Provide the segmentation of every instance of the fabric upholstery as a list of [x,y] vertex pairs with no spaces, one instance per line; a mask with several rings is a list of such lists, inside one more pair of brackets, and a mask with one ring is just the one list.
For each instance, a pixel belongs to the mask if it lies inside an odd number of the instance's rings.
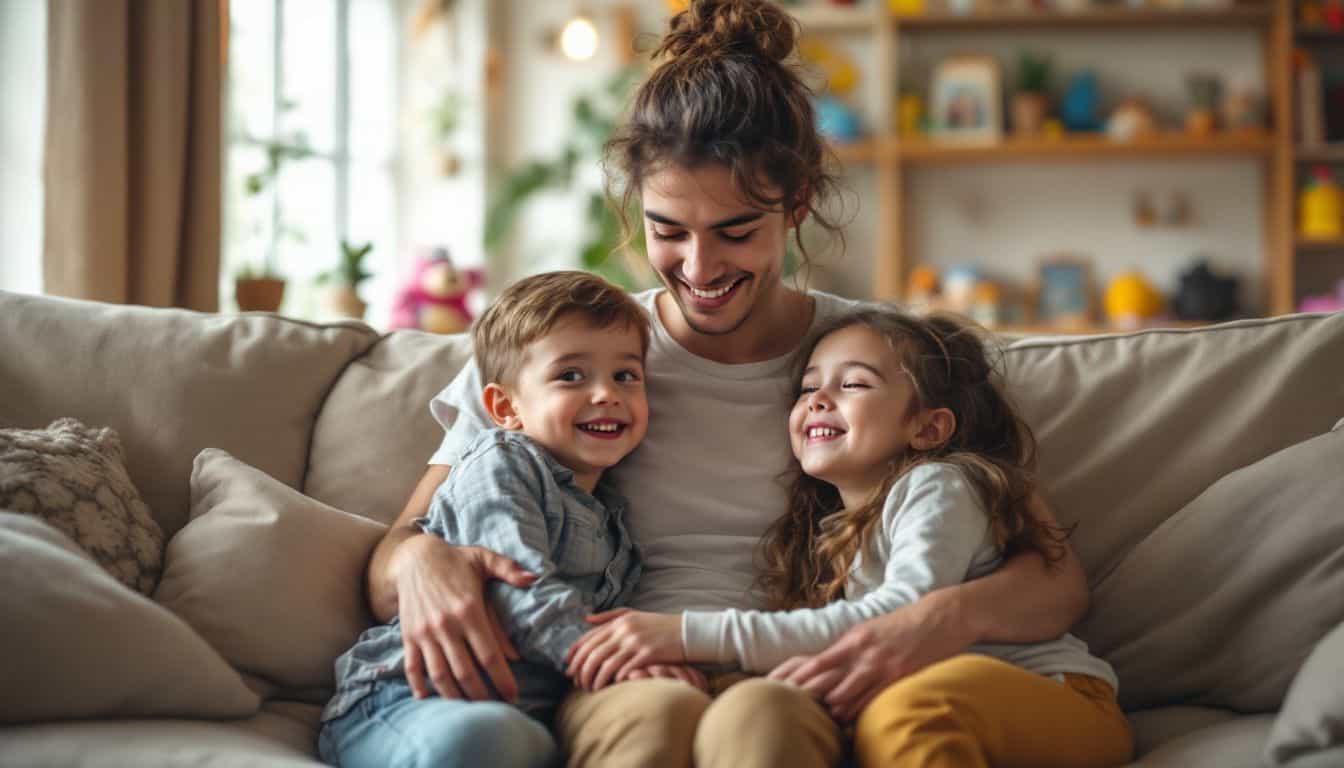
[[334,658],[348,649],[371,621],[363,597],[363,572],[373,548],[387,527],[321,504],[217,449],[207,449],[197,457],[191,478],[192,521],[170,541],[165,558],[165,571],[154,599],[184,619],[237,669],[271,684],[268,695],[298,697],[324,703],[333,688]]
[[1269,714],[1239,717],[1196,730],[1166,743],[1132,763],[1130,768],[1261,768],[1261,750],[1274,719]]
[[0,511],[0,611],[6,630],[0,633],[0,701],[0,722],[15,723],[102,717],[184,717],[217,718],[249,716],[257,711],[258,698],[227,663],[179,618],[113,579],[64,535],[41,520]]
[[163,534],[126,472],[122,443],[114,430],[89,427],[66,417],[41,430],[0,429],[0,508],[41,518],[66,534],[115,578],[143,595],[151,592],[157,582],[162,566]]
[[1265,752],[1266,762],[1271,765],[1290,764],[1294,759],[1318,751],[1336,747],[1344,749],[1344,622],[1330,632],[1320,641],[1297,673],[1272,730]]
[[346,363],[374,343],[377,334],[361,324],[320,326],[266,315],[226,317],[171,310],[119,306],[0,292],[0,427],[37,428],[63,416],[115,429],[122,439],[129,475],[168,538],[188,519],[188,479],[194,456],[207,446],[221,448],[292,487],[300,487],[312,428],[325,396]]
[[327,399],[314,427],[311,461],[303,489],[306,494],[341,509],[389,524],[395,520],[444,434],[429,412],[430,399],[451,381],[472,354],[469,335],[442,336],[402,330],[387,337],[354,362],[345,371]]
[[1128,714],[1134,736],[1136,755],[1141,756],[1153,751],[1163,744],[1197,730],[1240,717],[1237,713],[1226,710],[1201,707],[1177,706],[1136,711]]

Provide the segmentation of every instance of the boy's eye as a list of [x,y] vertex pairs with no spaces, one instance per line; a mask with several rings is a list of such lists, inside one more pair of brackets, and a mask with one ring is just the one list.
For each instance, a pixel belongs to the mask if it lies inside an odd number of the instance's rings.
[[557,380],[565,382],[578,382],[582,380],[583,376],[579,370],[575,369],[568,369],[557,375]]
[[740,234],[731,234],[726,231],[721,231],[720,235],[725,239],[732,242],[744,242],[750,239],[756,230],[753,229]]
[[626,383],[638,382],[641,378],[638,372],[633,370],[624,370],[616,373],[615,378],[617,382]]

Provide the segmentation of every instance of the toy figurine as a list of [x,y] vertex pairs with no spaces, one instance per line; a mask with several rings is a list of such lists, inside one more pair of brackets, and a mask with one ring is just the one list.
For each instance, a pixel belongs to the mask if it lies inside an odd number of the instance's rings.
[[1060,106],[1060,117],[1065,127],[1071,131],[1089,132],[1098,130],[1099,126],[1097,115],[1099,106],[1098,82],[1096,72],[1089,70],[1084,70],[1074,73]]
[[1200,260],[1189,270],[1181,274],[1179,289],[1173,301],[1173,308],[1177,317],[1184,320],[1219,321],[1233,317],[1238,311],[1238,280],[1234,277],[1221,277],[1212,273],[1206,260]]
[[434,248],[428,258],[418,258],[411,278],[398,294],[394,306],[391,327],[416,329],[442,334],[459,333],[468,329],[473,319],[468,303],[470,295],[483,284],[485,278],[481,269],[455,269],[446,248]]
[[1111,281],[1106,290],[1104,297],[1104,307],[1108,318],[1114,327],[1125,329],[1138,328],[1161,313],[1163,303],[1162,296],[1142,274],[1131,270],[1121,274]]

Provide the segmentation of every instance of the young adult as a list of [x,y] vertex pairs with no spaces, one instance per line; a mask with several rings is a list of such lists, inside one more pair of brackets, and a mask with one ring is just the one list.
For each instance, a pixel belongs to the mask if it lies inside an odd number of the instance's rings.
[[[608,148],[608,162],[627,199],[640,202],[649,259],[664,287],[635,296],[650,312],[653,330],[646,368],[648,394],[654,405],[645,442],[610,473],[618,488],[630,498],[629,527],[644,556],[644,571],[631,605],[646,611],[758,607],[753,556],[759,539],[788,503],[780,477],[791,461],[785,418],[791,405],[788,361],[809,328],[854,306],[854,302],[789,287],[781,280],[790,235],[807,258],[797,227],[806,219],[835,232],[828,210],[834,187],[807,90],[786,61],[795,47],[796,27],[786,13],[764,0],[696,0],[675,17],[657,52],[661,63],[640,88],[628,116]],[[811,695],[820,680],[839,685],[825,690],[866,699],[918,668],[957,654],[977,641],[1032,642],[1059,636],[1080,617],[1087,603],[1086,585],[1075,557],[1068,552],[1054,571],[1034,552],[1016,555],[991,577],[933,592],[917,603],[856,628],[808,665],[804,688],[759,677],[739,682],[713,697],[674,681],[645,678],[598,692],[572,694],[559,713],[556,734],[573,765],[733,765],[831,765],[841,753],[841,736],[825,707]],[[525,572],[504,557],[478,548],[455,549],[412,528],[463,446],[486,421],[467,397],[480,376],[471,365],[430,407],[448,433],[394,527],[373,554],[368,573],[369,600],[380,619],[399,616],[406,646],[406,675],[416,693],[477,699],[491,696],[476,664],[506,698],[516,691],[506,663],[509,652],[481,595],[486,577],[525,585]]]

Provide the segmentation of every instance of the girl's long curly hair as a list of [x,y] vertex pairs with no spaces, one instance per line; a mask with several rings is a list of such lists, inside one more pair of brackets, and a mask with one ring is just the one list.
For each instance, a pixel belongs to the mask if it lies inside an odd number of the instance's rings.
[[929,450],[910,449],[892,458],[885,481],[872,499],[857,509],[845,509],[835,486],[806,474],[794,462],[788,511],[767,530],[760,547],[764,564],[759,582],[775,608],[819,607],[842,597],[850,568],[882,512],[887,495],[894,482],[920,464],[938,462],[953,464],[965,474],[986,509],[998,547],[1005,557],[1024,550],[1038,551],[1051,565],[1065,557],[1064,543],[1070,532],[1041,521],[1030,509],[1035,489],[1035,437],[1001,389],[1001,354],[992,362],[988,337],[975,325],[950,315],[916,316],[890,306],[862,309],[827,321],[809,335],[797,354],[793,379],[796,397],[800,395],[802,375],[817,345],[826,337],[847,327],[864,326],[884,338],[913,384],[914,399],[907,414],[892,414],[893,420],[910,418],[925,409],[948,408],[955,416],[955,430],[945,442]]

